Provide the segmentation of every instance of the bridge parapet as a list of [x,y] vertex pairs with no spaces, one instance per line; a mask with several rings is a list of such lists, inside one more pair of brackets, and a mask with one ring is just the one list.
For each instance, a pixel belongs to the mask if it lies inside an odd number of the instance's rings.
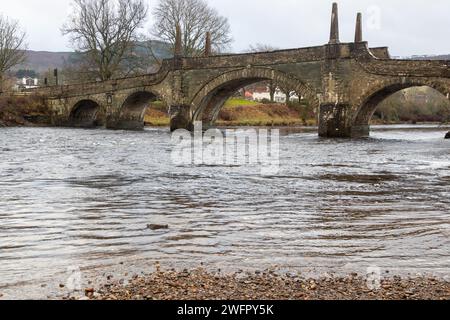
[[261,66],[262,65],[266,66],[272,64],[286,64],[313,61],[320,61],[325,59],[325,55],[324,46],[314,46],[316,47],[301,48],[297,49],[279,50],[267,52],[251,53],[235,54],[221,55],[205,57],[183,58],[182,61],[182,69],[198,69],[240,67],[245,67],[249,65]]
[[142,87],[146,86],[155,85],[161,82],[166,78],[168,73],[173,69],[173,59],[168,60],[164,60],[160,69],[155,73],[131,77],[113,79],[105,81],[100,81],[65,85],[42,87],[25,90],[22,92],[33,94],[33,93],[53,98],[58,97],[70,97],[88,95],[111,92],[122,90],[126,90],[138,87]]
[[391,76],[427,77],[437,77],[450,78],[450,60],[408,60],[386,59],[374,59],[361,62],[361,67],[367,72],[373,74]]

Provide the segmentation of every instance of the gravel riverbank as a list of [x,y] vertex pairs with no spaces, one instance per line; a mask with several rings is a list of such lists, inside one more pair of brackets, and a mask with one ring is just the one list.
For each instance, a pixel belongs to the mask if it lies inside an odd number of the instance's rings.
[[[367,279],[355,274],[344,277],[330,276],[314,279],[310,279],[295,275],[278,275],[270,271],[253,273],[215,274],[200,269],[192,271],[158,271],[145,276],[135,276],[129,281],[109,279],[101,288],[86,288],[82,299],[103,300],[374,300],[450,300],[450,282],[431,277],[403,278],[395,276],[383,279],[379,282],[372,282],[368,285]],[[371,284],[375,284],[374,288]]]

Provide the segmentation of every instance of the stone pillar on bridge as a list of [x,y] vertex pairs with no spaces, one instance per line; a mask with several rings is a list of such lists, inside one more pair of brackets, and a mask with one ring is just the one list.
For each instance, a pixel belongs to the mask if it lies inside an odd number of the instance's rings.
[[358,13],[357,16],[355,34],[355,43],[358,43],[363,42],[362,22],[362,13]]
[[350,137],[352,136],[351,125],[351,120],[352,116],[350,103],[349,105],[344,98],[346,89],[345,84],[340,80],[339,65],[339,59],[329,58],[326,63],[326,64],[323,76],[323,93],[321,96],[319,118],[319,136],[330,138],[339,138]]
[[207,32],[206,34],[205,45],[205,50],[204,55],[205,57],[209,57],[212,53],[212,47],[211,36],[211,32]]
[[337,137],[351,137],[351,127],[349,121],[350,117],[350,105],[345,102],[345,86],[341,78],[340,69],[341,57],[345,56],[348,46],[344,44],[340,44],[339,35],[339,20],[337,3],[333,3],[331,22],[330,40],[326,48],[326,53],[322,77],[323,93],[320,100],[319,125],[319,136],[332,138]]
[[333,104],[331,103],[321,104],[320,110],[319,121],[319,136],[329,138],[347,138],[353,136],[352,132],[351,125],[349,121],[351,117],[350,107],[348,104],[338,103]]
[[181,28],[179,24],[177,24],[176,27],[176,34],[174,48],[174,57],[177,58],[181,58],[183,55],[182,36],[181,32]]
[[339,26],[338,9],[338,5],[337,3],[333,3],[332,11],[331,24],[330,35],[330,39],[329,43],[332,44],[337,44],[340,42],[339,39]]
[[171,102],[169,107],[170,125],[170,129],[172,132],[179,129],[191,130],[191,108],[184,103],[183,84],[182,62],[183,58],[182,32],[179,23],[176,27],[176,36],[174,50],[174,60],[172,75],[172,83]]
[[184,129],[190,131],[192,130],[192,124],[191,117],[190,106],[186,105],[173,105],[169,107],[170,123],[170,128],[171,132],[176,131],[174,130]]

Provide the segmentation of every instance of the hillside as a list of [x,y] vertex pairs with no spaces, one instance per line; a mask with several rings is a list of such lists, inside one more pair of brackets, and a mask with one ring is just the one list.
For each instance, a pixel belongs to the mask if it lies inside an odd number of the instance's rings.
[[[75,52],[58,52],[40,51],[26,50],[26,63],[16,66],[13,71],[24,69],[29,70],[33,70],[38,73],[43,73],[54,68],[63,69],[66,62],[72,60],[77,60],[76,58],[78,54]],[[155,55],[158,59],[166,59],[172,56],[170,44],[159,41],[152,41],[151,44],[152,49]],[[139,44],[139,48],[148,47],[148,44]],[[145,49],[139,49],[138,52],[142,52],[142,54],[147,54]]]
[[67,61],[71,55],[76,54],[72,52],[57,52],[39,51],[35,51],[27,50],[26,53],[26,63],[19,65],[14,68],[16,70],[25,69],[29,70],[33,70],[38,73],[42,73],[48,71],[46,70],[57,68],[61,69],[63,66],[65,61]]

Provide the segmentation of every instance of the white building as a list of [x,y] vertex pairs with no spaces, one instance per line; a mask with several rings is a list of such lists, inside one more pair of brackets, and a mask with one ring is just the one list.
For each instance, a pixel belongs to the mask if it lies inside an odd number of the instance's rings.
[[16,90],[25,89],[30,89],[39,87],[39,82],[38,78],[25,77],[17,80],[15,88]]
[[[266,89],[268,90],[261,91],[257,91],[253,92],[253,99],[254,101],[258,101],[260,102],[264,100],[269,100],[270,102],[270,92],[268,88]],[[282,90],[276,89],[274,97],[274,101],[277,103],[285,103],[286,101],[286,94],[281,91]],[[295,94],[291,94],[291,101],[299,101],[299,97]]]

